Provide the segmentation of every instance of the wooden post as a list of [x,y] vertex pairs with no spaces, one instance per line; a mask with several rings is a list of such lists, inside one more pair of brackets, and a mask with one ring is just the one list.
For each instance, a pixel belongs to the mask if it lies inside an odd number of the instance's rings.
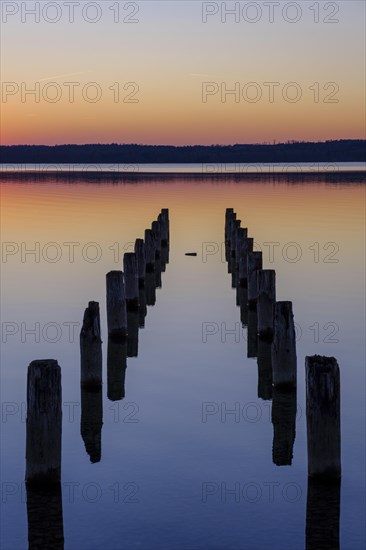
[[146,266],[146,273],[150,273],[154,271],[155,267],[155,241],[153,233],[151,229],[145,229],[145,244]]
[[145,282],[146,268],[146,261],[145,244],[143,239],[136,239],[135,244],[134,250],[136,255],[137,260],[138,274],[138,279],[139,287],[143,287]]
[[161,211],[160,218],[162,230],[161,238],[161,242],[163,247],[168,247],[169,245],[170,236],[169,219],[169,209],[164,207]]
[[241,220],[234,219],[231,223],[231,231],[230,242],[231,256],[235,258],[236,245],[236,241],[237,231],[240,227],[241,223]]
[[242,242],[239,253],[238,263],[239,267],[239,283],[241,287],[247,288],[247,283],[248,261],[248,254],[253,251],[253,238],[245,238]]
[[285,386],[292,387],[296,386],[297,380],[296,336],[294,322],[292,307],[292,302],[287,301],[275,302],[274,309],[274,331],[272,347],[272,357],[273,379],[274,386]]
[[[231,258],[231,251],[230,242],[227,240],[225,240],[225,258],[226,262],[229,262]],[[228,271],[230,272],[229,269]]]
[[273,463],[278,466],[291,465],[293,456],[293,449],[296,433],[296,420],[297,402],[296,389],[283,390],[280,388],[276,387],[273,389],[272,402],[273,443],[273,447],[272,451]]
[[168,247],[168,230],[166,224],[166,219],[161,212],[158,216],[158,222],[160,226],[161,233],[160,238],[161,247],[159,260],[160,266],[160,272],[165,272],[166,268],[166,263]]
[[153,221],[151,227],[151,228],[153,234],[155,245],[155,258],[160,258],[161,256],[161,251],[162,247],[161,243],[162,239],[161,229],[161,225],[159,221]]
[[236,263],[235,258],[231,256],[231,250],[230,248],[229,254],[227,258],[228,268],[228,273],[232,274],[232,273],[236,271]]
[[239,227],[236,232],[236,243],[235,254],[237,270],[239,267],[239,261],[241,249],[243,245],[244,240],[249,237],[248,236],[248,229],[246,228]]
[[109,400],[114,401],[122,400],[125,396],[125,374],[127,366],[127,342],[116,342],[110,339],[108,340],[107,361],[107,396]]
[[255,309],[253,310],[248,309],[248,316],[247,339],[247,358],[253,358],[257,357],[258,349],[257,325],[257,314]]
[[161,242],[162,246],[161,257],[161,268],[162,272],[165,272],[166,266],[169,262],[169,257],[170,235],[169,209],[164,207],[161,211],[161,222],[162,232],[161,236],[162,238]]
[[41,549],[64,550],[64,545],[63,512],[62,503],[62,495],[61,482],[51,486],[34,487],[27,483],[26,486],[27,510],[28,526],[28,550],[39,550]]
[[56,359],[33,360],[28,367],[27,382],[27,408],[26,431],[26,481],[36,486],[59,484],[61,477],[61,443],[62,421],[62,408],[61,371]]
[[315,356],[305,358],[306,376],[306,405],[307,427],[308,463],[308,476],[331,478],[339,478],[341,474],[340,443],[340,375],[338,363],[334,357]]
[[306,514],[306,550],[339,550],[340,546],[339,539],[340,515],[340,502],[341,482],[341,478],[333,479],[331,483],[327,480],[310,477],[308,477],[307,505]]
[[232,208],[228,208],[227,210],[226,208],[225,223],[225,242],[229,244],[230,244],[231,236],[231,227],[232,223],[236,218],[236,214]]
[[248,304],[249,308],[253,308],[257,306],[256,305],[258,295],[257,284],[257,275],[258,271],[262,269],[262,252],[253,251],[248,253],[247,277],[248,285]]
[[103,421],[103,405],[102,388],[85,388],[81,387],[81,423],[80,428],[81,436],[84,442],[85,449],[90,458],[90,463],[96,463],[101,461],[101,436]]
[[155,266],[155,284],[156,288],[162,288],[162,274],[161,257],[160,257],[156,259]]
[[271,341],[273,337],[273,308],[276,301],[276,277],[275,270],[259,270],[257,273],[258,295],[257,305],[258,323],[258,329],[259,337]]
[[125,253],[123,259],[124,273],[125,283],[126,303],[127,311],[137,311],[139,306],[139,292],[138,275],[138,271],[137,258],[135,253]]
[[146,275],[145,282],[146,298],[146,302],[147,306],[154,306],[156,302],[156,294],[155,277],[155,273],[151,272],[147,272]]
[[160,223],[161,231],[161,243],[162,247],[167,247],[169,244],[169,220],[167,215],[164,215],[163,210],[162,210],[160,214],[158,216],[158,222]]
[[100,325],[100,320],[99,303],[91,301],[85,311],[84,315],[82,328],[80,334],[81,373],[81,385],[84,387],[97,387],[102,385],[102,345]]
[[273,388],[272,387],[273,382],[272,375],[272,367],[271,344],[270,342],[263,340],[259,338],[258,341],[257,364],[258,368],[258,389],[257,393],[258,397],[264,400],[268,400],[272,399]]
[[107,291],[107,314],[108,334],[110,338],[116,341],[122,341],[126,338],[127,332],[126,296],[125,291],[124,276],[122,271],[111,271],[106,275]]
[[230,246],[231,236],[231,229],[232,225],[236,219],[236,214],[235,212],[231,212],[228,216],[226,222],[227,220],[227,224],[226,227],[227,231],[225,234],[225,240]]

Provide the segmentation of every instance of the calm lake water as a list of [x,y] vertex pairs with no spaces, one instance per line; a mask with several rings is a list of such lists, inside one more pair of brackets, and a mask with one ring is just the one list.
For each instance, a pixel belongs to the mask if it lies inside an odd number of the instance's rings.
[[[57,179],[52,176],[21,179],[10,176],[1,180],[2,206],[2,347],[1,364],[2,436],[2,482],[1,547],[5,550],[28,548],[28,525],[32,533],[42,531],[45,511],[52,506],[55,512],[52,528],[58,538],[63,529],[66,550],[195,549],[295,550],[306,548],[306,533],[338,523],[337,490],[319,514],[314,497],[308,494],[305,403],[305,355],[321,354],[335,356],[340,364],[341,384],[342,477],[340,495],[340,549],[353,550],[365,548],[365,351],[364,347],[365,187],[360,179],[327,181],[323,178],[259,179],[162,178],[131,180]],[[258,351],[260,358],[247,358],[247,329],[240,324],[240,312],[222,248],[226,207],[233,207],[263,254],[264,267],[277,269],[277,300],[292,300],[297,331],[298,386],[296,418],[278,395],[272,395],[266,379],[266,348]],[[153,306],[148,306],[145,327],[138,332],[138,357],[128,357],[125,375],[125,397],[119,401],[107,376],[107,345],[105,299],[105,274],[112,269],[122,269],[122,256],[166,206],[170,213],[170,258]],[[57,358],[62,370],[63,410],[62,460],[62,515],[60,501],[34,503],[27,515],[27,497],[24,485],[26,372],[30,361],[43,358]],[[79,334],[84,310],[90,300],[100,301],[103,344],[103,388],[101,394],[80,394]],[[124,355],[119,349],[110,351],[109,363]],[[274,427],[271,416],[272,402],[276,408]],[[197,257],[184,256],[186,252],[197,252]]]

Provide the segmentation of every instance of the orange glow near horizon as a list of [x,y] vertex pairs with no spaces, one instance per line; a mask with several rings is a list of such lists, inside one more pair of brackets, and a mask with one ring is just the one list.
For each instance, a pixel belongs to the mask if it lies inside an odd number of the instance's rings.
[[[64,16],[58,24],[34,23],[32,18],[21,24],[20,15],[8,17],[9,22],[2,24],[1,113],[0,136],[2,145],[29,144],[110,143],[171,144],[175,145],[252,143],[365,138],[365,35],[363,25],[365,7],[362,2],[340,1],[338,24],[314,23],[314,13],[304,6],[302,19],[294,25],[281,19],[271,24],[263,19],[259,24],[240,26],[231,20],[224,24],[216,15],[203,24],[201,2],[153,2],[141,2],[138,25],[115,25],[111,19],[113,13],[108,9],[100,23],[91,26],[78,19],[71,25]],[[26,92],[37,88],[36,94]]]

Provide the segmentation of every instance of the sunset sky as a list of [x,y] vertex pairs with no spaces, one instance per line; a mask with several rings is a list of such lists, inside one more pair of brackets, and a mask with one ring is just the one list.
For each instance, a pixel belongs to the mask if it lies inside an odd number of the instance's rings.
[[[272,141],[365,138],[365,5],[363,1],[317,2],[237,2],[240,11],[225,18],[220,2],[182,1],[164,1],[114,2],[108,0],[101,2],[40,2],[39,22],[25,9],[34,10],[36,2],[2,2],[1,43],[1,144],[111,143],[182,144],[242,143]],[[226,8],[233,10],[236,2],[226,2]],[[27,89],[36,90],[36,95],[26,94]],[[224,93],[236,89],[236,94]]]

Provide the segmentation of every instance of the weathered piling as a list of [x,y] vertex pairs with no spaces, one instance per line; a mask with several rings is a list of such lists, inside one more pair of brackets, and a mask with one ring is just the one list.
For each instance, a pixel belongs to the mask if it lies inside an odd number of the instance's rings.
[[156,220],[152,222],[151,229],[153,234],[155,245],[155,258],[157,259],[161,257],[162,244],[162,240],[161,227],[160,221]]
[[61,478],[61,443],[62,421],[62,410],[61,369],[55,359],[33,360],[28,367],[27,380],[27,408],[26,431],[26,481],[34,486],[51,485],[59,483]]
[[234,209],[232,208],[226,208],[225,215],[225,241],[227,240],[228,234],[228,226],[230,217],[234,214]]
[[227,258],[228,268],[228,273],[232,274],[233,273],[236,271],[236,262],[235,258],[231,256],[231,252],[229,250],[229,254]]
[[97,388],[81,388],[81,419],[80,430],[81,436],[84,442],[86,452],[89,456],[91,463],[96,463],[101,461],[101,436],[103,421],[103,406],[102,387]]
[[138,279],[139,287],[143,287],[145,282],[146,268],[146,261],[145,244],[143,239],[136,239],[134,249],[137,261],[138,275]]
[[235,258],[236,246],[237,234],[237,230],[239,229],[241,224],[241,220],[235,219],[234,218],[231,222],[231,227],[230,244],[231,256]]
[[127,332],[127,322],[126,299],[124,277],[123,271],[110,271],[106,277],[107,295],[106,299],[107,305],[107,316],[108,334],[110,338],[117,341],[121,341],[126,338]]
[[139,326],[139,311],[128,311],[127,314],[128,326],[127,349],[127,357],[138,357],[138,348]]
[[109,400],[114,401],[122,400],[125,396],[125,374],[127,366],[127,342],[116,342],[110,339],[108,340],[107,359],[107,396]]
[[253,251],[253,238],[245,238],[242,242],[239,252],[238,265],[239,283],[241,287],[247,288],[247,282],[248,260],[248,254]]
[[161,244],[162,248],[168,247],[169,243],[169,220],[167,216],[163,214],[163,210],[162,210],[157,219],[160,225],[161,233]]
[[151,229],[145,229],[145,245],[146,267],[146,273],[150,273],[154,271],[155,267],[155,240],[154,235]]
[[249,308],[256,307],[257,297],[258,297],[257,282],[257,275],[258,271],[262,269],[262,252],[255,251],[248,253],[247,275],[248,287],[248,304]]
[[151,272],[147,272],[146,275],[145,281],[146,301],[147,306],[154,306],[156,302],[156,292],[155,277],[155,273]]
[[236,245],[235,252],[236,264],[237,270],[239,267],[239,260],[242,246],[245,239],[248,238],[248,229],[246,228],[239,227],[236,232]]
[[259,270],[257,273],[258,297],[257,301],[258,329],[259,337],[271,341],[273,337],[273,310],[276,299],[276,277],[275,270]]
[[306,378],[306,405],[307,427],[308,467],[308,476],[321,477],[331,479],[341,477],[340,438],[340,375],[338,363],[334,357],[315,356],[305,358]]
[[156,288],[162,288],[162,272],[161,257],[160,257],[156,259],[155,268],[155,284]]
[[272,347],[272,357],[273,379],[274,386],[285,386],[292,387],[296,386],[297,379],[296,337],[292,307],[292,302],[287,301],[275,302],[274,309],[274,329]]
[[306,516],[306,550],[339,550],[340,546],[339,536],[340,526],[340,504],[341,482],[341,478],[333,479],[331,483],[327,480],[310,477],[308,477],[307,503]]
[[160,215],[161,229],[161,241],[162,247],[169,247],[170,233],[169,212],[169,208],[163,208],[161,211]]
[[259,338],[258,341],[257,362],[258,370],[258,382],[257,393],[258,397],[264,400],[268,400],[272,399],[273,388],[272,386],[273,382],[272,375],[272,364],[271,343],[265,340]]
[[91,301],[85,311],[84,315],[82,328],[80,334],[81,375],[81,385],[84,387],[97,387],[102,385],[102,345],[100,323],[99,303]]
[[[225,261],[228,262],[230,261],[231,257],[231,251],[230,242],[226,240],[225,241]],[[230,274],[229,268],[228,271]]]
[[231,236],[231,226],[232,222],[236,219],[236,214],[232,208],[228,208],[226,209],[225,220],[225,242],[230,244]]
[[253,358],[257,357],[258,349],[257,323],[257,314],[255,309],[253,310],[248,309],[248,315],[247,338],[247,358]]
[[291,465],[293,456],[293,450],[296,434],[296,420],[297,402],[296,389],[292,388],[285,390],[274,386],[272,398],[272,415],[273,433],[273,444],[272,453],[273,463],[278,466]]
[[59,550],[64,550],[64,545],[63,513],[62,502],[62,495],[61,482],[50,486],[35,487],[27,483],[26,489],[28,528],[28,550],[44,550],[48,549]]
[[137,311],[139,304],[139,294],[138,271],[137,258],[135,253],[125,253],[124,256],[123,261],[125,284],[126,301],[126,305],[127,311]]

